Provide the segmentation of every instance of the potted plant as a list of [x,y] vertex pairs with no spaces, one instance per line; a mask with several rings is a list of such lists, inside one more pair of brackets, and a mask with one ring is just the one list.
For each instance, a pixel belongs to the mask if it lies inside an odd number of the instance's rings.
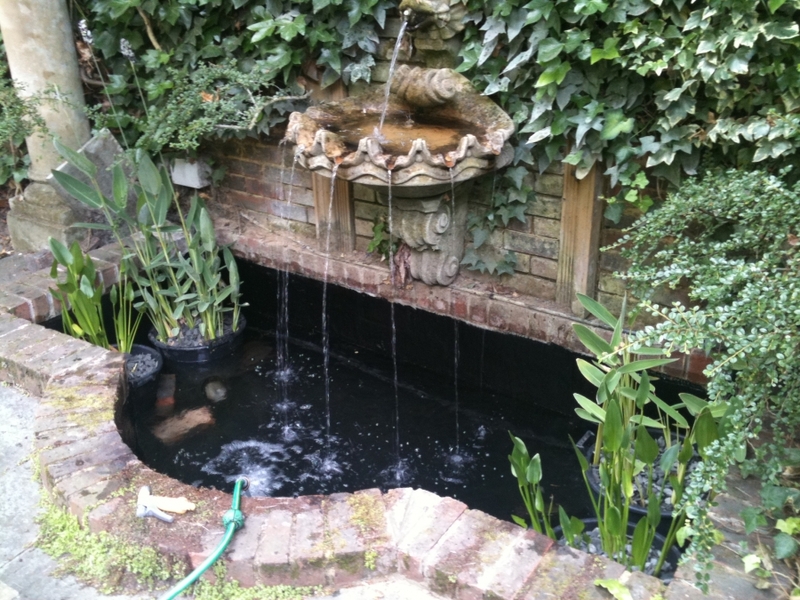
[[[112,193],[110,198],[102,193],[98,184],[96,166],[80,154],[56,142],[56,146],[62,156],[87,177],[91,186],[67,174],[55,171],[53,175],[60,185],[78,200],[104,214],[108,224],[79,224],[84,226],[111,230],[126,252],[122,258],[136,287],[137,305],[146,312],[153,326],[149,339],[170,359],[182,362],[201,362],[227,352],[239,339],[245,324],[241,311],[239,274],[231,251],[217,244],[213,224],[207,208],[197,196],[193,197],[187,212],[181,207],[166,169],[157,167],[147,154],[138,152],[133,162],[136,178],[133,189],[138,199],[135,212],[128,208],[129,180],[120,164],[112,167]],[[170,222],[167,217],[171,207],[177,214],[177,223]],[[223,279],[223,269],[227,274],[227,280]]]
[[[62,315],[64,331],[68,334],[106,349],[114,348],[110,343],[103,317],[102,304],[103,286],[99,283],[95,266],[91,256],[84,253],[77,242],[73,242],[69,249],[56,239],[50,237],[49,244],[54,258],[51,269],[51,275],[56,281],[56,288],[51,291],[64,308]],[[133,307],[134,294],[124,266],[120,271],[120,282],[112,287],[110,294],[113,307],[114,330],[116,341],[116,349],[126,355],[126,373],[129,385],[139,387],[155,379],[163,364],[159,351],[132,343],[142,318],[142,312]],[[63,277],[59,281],[59,272],[63,271]]]

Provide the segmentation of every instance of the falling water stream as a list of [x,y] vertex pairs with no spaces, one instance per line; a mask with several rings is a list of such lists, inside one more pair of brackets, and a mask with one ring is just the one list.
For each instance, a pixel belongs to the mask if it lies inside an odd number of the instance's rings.
[[392,55],[385,89],[384,104],[377,132],[377,136],[380,137],[383,127],[388,108],[389,97],[391,90],[391,85],[399,52],[405,31],[408,25],[407,15],[404,15],[404,19],[402,23]]
[[455,453],[453,458],[460,457],[460,445],[459,422],[459,404],[458,383],[459,361],[459,321],[454,319],[454,393],[455,415]]
[[327,222],[325,248],[325,260],[322,303],[322,332],[323,364],[326,418],[325,453],[321,465],[323,472],[331,474],[341,472],[341,467],[336,461],[336,457],[331,448],[331,413],[330,390],[330,334],[328,320],[327,296],[330,258],[330,243],[333,213],[333,207],[336,181],[339,164],[334,164],[331,173],[331,178]]

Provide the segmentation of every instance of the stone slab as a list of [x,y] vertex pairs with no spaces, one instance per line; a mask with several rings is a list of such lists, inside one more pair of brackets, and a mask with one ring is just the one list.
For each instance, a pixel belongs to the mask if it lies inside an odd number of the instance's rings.
[[439,593],[465,600],[481,600],[487,597],[514,598],[536,570],[543,556],[553,546],[553,541],[546,537],[507,522],[503,522],[480,511],[466,510],[453,524],[425,558],[423,564],[423,574],[430,588]]
[[273,585],[287,582],[291,575],[289,559],[292,526],[294,518],[293,512],[285,509],[272,509],[267,512],[261,526],[258,546],[254,558],[254,563],[257,581],[266,585]]

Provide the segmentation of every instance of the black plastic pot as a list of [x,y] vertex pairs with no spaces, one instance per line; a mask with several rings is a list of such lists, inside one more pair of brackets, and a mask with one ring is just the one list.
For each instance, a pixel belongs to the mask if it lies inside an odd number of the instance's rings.
[[[587,478],[592,489],[598,495],[602,494],[603,488],[599,476],[599,471],[597,467],[591,464],[593,463],[595,444],[594,446],[595,434],[591,434],[583,447],[581,447],[590,466],[587,472]],[[630,513],[640,516],[647,516],[647,507],[643,506],[636,502],[632,502],[629,508]],[[662,507],[661,514],[662,522],[661,529],[666,521],[667,529],[672,518],[672,509],[666,510]],[[585,435],[582,441],[588,437]]]
[[[156,349],[148,346],[137,344],[133,344],[131,352],[126,361],[126,373],[128,384],[132,389],[142,388],[150,383],[155,381],[163,366],[163,359],[161,353]],[[140,361],[137,357],[149,356],[152,359],[148,361]]]
[[166,360],[181,363],[203,363],[216,360],[227,356],[233,352],[242,341],[246,323],[244,316],[240,316],[237,330],[221,336],[202,345],[180,346],[180,339],[172,339],[166,343],[162,342],[157,339],[155,328],[151,330],[148,337],[152,344],[160,350]]
[[[658,577],[662,579],[671,580],[675,570],[677,569],[678,563],[681,556],[681,551],[678,546],[672,545],[667,555],[666,562],[673,568],[666,573],[662,572]],[[652,546],[660,552],[666,542],[665,536],[656,532]],[[598,522],[596,518],[586,518],[581,520],[585,525],[584,532],[590,532],[596,528]],[[638,519],[634,521],[629,521],[627,526],[629,539],[633,535]],[[557,539],[562,539],[562,528],[560,526],[553,528]]]

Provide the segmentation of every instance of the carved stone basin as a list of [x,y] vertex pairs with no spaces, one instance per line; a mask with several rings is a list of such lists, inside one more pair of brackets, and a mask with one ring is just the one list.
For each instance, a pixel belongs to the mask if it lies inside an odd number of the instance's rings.
[[321,174],[363,184],[377,190],[381,201],[391,206],[392,235],[401,238],[411,249],[411,276],[431,284],[449,285],[457,274],[464,249],[467,197],[460,184],[507,165],[514,154],[508,140],[514,131],[514,123],[495,103],[475,90],[466,78],[450,69],[425,69],[403,65],[397,69],[392,81],[383,128],[379,127],[385,103],[384,90],[311,107],[304,113],[291,113],[286,138],[296,145],[296,156],[301,165]]

